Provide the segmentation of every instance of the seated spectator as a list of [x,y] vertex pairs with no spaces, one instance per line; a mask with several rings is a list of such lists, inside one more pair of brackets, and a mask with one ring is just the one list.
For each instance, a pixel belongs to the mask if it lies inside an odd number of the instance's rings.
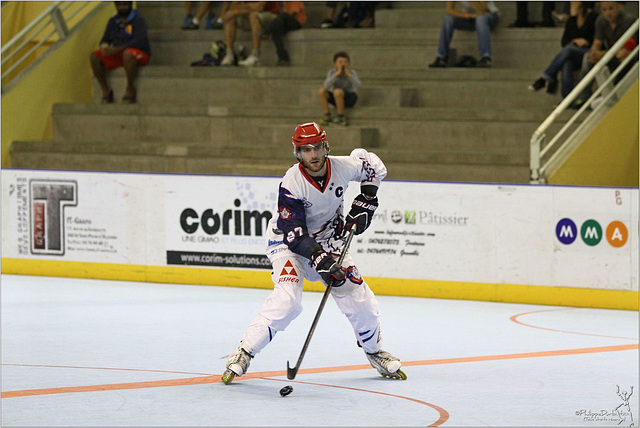
[[256,66],[260,64],[260,55],[261,35],[262,29],[267,27],[280,13],[278,2],[251,1],[239,2],[236,1],[232,2],[225,2],[221,16],[224,22],[225,41],[227,47],[227,51],[220,65],[227,66],[233,65],[236,62],[235,57],[234,45],[238,26],[243,29],[251,31],[252,45],[252,52],[245,60],[238,61],[238,65],[245,66]]
[[498,10],[493,1],[483,2],[462,2],[446,1],[446,12],[442,23],[437,56],[434,62],[428,67],[447,67],[450,50],[450,45],[455,29],[469,31],[476,31],[478,42],[478,48],[480,59],[476,66],[481,67],[491,67],[492,57],[490,31],[496,28],[499,20]]
[[184,30],[194,30],[199,29],[200,20],[207,14],[205,28],[206,30],[214,29],[223,29],[223,22],[221,18],[215,19],[215,14],[212,7],[214,2],[208,1],[201,4],[200,8],[194,17],[193,8],[195,2],[191,1],[185,1],[185,17],[181,28]]
[[593,42],[597,15],[593,9],[594,2],[571,1],[570,17],[566,23],[561,42],[563,47],[540,77],[527,88],[533,91],[537,91],[547,86],[547,93],[555,94],[558,86],[557,75],[562,71],[562,85],[561,94],[564,99],[574,88],[574,72],[581,68],[584,55],[588,53]]
[[[334,124],[340,126],[347,126],[348,122],[345,115],[345,109],[354,107],[358,99],[357,92],[362,85],[354,69],[350,69],[350,58],[346,52],[337,52],[333,58],[333,67],[328,72],[322,88],[318,91],[319,101],[325,116],[318,122],[322,125]],[[336,112],[336,116],[332,120],[329,104],[334,105]]]
[[114,103],[114,91],[109,87],[106,77],[106,70],[121,67],[125,69],[127,84],[122,101],[126,103],[135,103],[137,94],[134,83],[139,65],[148,65],[151,54],[147,31],[147,24],[145,20],[133,6],[131,1],[119,1],[114,3],[118,13],[109,20],[100,43],[100,49],[91,53],[90,60],[93,72],[101,87],[103,103]]
[[287,32],[300,29],[306,23],[306,16],[304,2],[300,1],[284,1],[284,12],[282,12],[266,27],[262,33],[263,37],[271,36],[275,44],[278,57],[278,66],[290,66],[290,58],[288,53],[284,46],[284,37]]
[[319,28],[372,28],[374,25],[374,12],[378,2],[373,1],[353,2],[338,2],[333,1],[325,3],[328,8],[326,17],[321,24]]
[[[601,60],[607,52],[630,27],[635,22],[635,18],[623,11],[623,6],[617,2],[608,1],[604,2],[600,2],[600,16],[596,19],[594,40],[589,52],[584,58],[580,78],[584,78],[597,62]],[[628,56],[638,43],[638,32],[632,38],[628,40],[607,65],[610,71],[614,71],[627,56]],[[580,95],[571,107],[578,110],[590,97],[593,91],[590,84]],[[634,64],[629,64],[626,69],[618,75],[614,83],[618,82],[628,70],[632,68]]]
[[547,1],[542,2],[542,22],[538,23],[529,21],[528,16],[528,1],[516,1],[516,11],[517,17],[515,22],[508,27],[513,28],[523,28],[540,26],[543,27],[554,27],[555,25],[553,18],[553,14],[555,7],[555,2]]

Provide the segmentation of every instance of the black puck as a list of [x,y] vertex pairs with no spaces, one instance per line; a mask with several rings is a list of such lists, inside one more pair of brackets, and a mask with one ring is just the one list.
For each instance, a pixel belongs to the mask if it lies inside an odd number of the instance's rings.
[[280,394],[283,398],[284,397],[292,393],[293,392],[293,388],[291,385],[287,385],[280,390]]

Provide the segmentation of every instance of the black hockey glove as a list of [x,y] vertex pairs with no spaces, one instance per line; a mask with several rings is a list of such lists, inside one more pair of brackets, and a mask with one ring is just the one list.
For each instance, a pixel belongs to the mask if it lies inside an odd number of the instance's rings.
[[378,206],[378,199],[374,196],[370,196],[360,193],[354,200],[350,211],[346,218],[345,230],[349,230],[353,224],[356,224],[355,236],[363,233],[368,228],[371,223],[374,213]]
[[333,287],[338,287],[344,284],[346,279],[346,269],[338,264],[336,260],[331,255],[324,251],[318,251],[312,255],[311,260],[313,268],[315,269],[322,278],[326,284],[332,284]]

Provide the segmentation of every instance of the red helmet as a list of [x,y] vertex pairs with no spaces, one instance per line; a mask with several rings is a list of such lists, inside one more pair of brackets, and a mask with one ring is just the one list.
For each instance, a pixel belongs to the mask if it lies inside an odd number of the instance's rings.
[[326,133],[321,126],[314,122],[309,122],[297,126],[295,130],[292,138],[292,142],[295,147],[299,147],[309,145],[314,145],[322,142],[326,142]]
[[314,122],[309,122],[297,126],[292,137],[293,153],[296,158],[300,159],[298,151],[300,147],[322,143],[326,151],[326,157],[329,153],[329,145],[326,139],[326,133],[321,126]]

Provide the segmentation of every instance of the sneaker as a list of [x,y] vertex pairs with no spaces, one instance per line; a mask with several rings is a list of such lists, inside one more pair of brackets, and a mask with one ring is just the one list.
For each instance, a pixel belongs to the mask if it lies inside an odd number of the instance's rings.
[[552,80],[547,83],[547,88],[546,92],[549,94],[553,95],[557,93],[558,87],[558,81],[556,80]]
[[207,16],[205,22],[205,29],[208,30],[213,29],[214,17],[214,16],[210,14],[208,15]]
[[183,30],[195,30],[199,29],[199,24],[195,22],[195,18],[191,18],[188,23],[182,27]]
[[492,65],[492,61],[490,57],[484,57],[480,59],[481,60],[477,63],[476,67],[486,68],[490,68]]
[[531,91],[537,91],[545,87],[547,81],[542,78],[538,78],[533,84],[529,85],[528,88]]
[[220,64],[223,66],[233,66],[235,62],[235,58],[233,52],[229,51],[228,51],[225,55],[223,59]]
[[221,19],[223,18],[217,18],[214,22],[212,28],[213,29],[223,29],[224,27],[224,21]]
[[571,109],[578,110],[583,106],[584,102],[585,101],[581,99],[577,99],[568,107]]
[[238,65],[243,66],[249,67],[256,66],[260,64],[260,60],[259,59],[256,55],[252,53],[247,58],[243,60],[238,62]]
[[318,123],[322,126],[326,126],[330,124],[332,122],[331,115],[329,114],[325,114],[322,119],[320,119]]
[[381,350],[373,354],[365,353],[372,367],[376,369],[381,375],[386,376],[395,376],[398,372],[401,367],[401,361],[396,357],[385,351]]
[[180,27],[183,29],[187,29],[191,22],[193,17],[192,15],[188,15],[183,18],[183,25]]
[[333,28],[334,26],[334,24],[332,20],[330,19],[326,19],[321,23],[320,28],[324,29],[329,28]]
[[227,369],[232,371],[236,376],[240,377],[246,372],[250,365],[250,362],[253,357],[245,350],[240,345],[236,350],[230,357],[226,365]]
[[435,61],[428,66],[431,68],[442,68],[447,67],[447,59],[445,58],[436,57]]
[[336,116],[331,120],[331,124],[333,125],[342,126],[347,126],[348,124],[347,120],[345,116]]
[[604,98],[601,96],[599,96],[592,100],[590,106],[592,109],[596,109],[600,104],[602,104]]

